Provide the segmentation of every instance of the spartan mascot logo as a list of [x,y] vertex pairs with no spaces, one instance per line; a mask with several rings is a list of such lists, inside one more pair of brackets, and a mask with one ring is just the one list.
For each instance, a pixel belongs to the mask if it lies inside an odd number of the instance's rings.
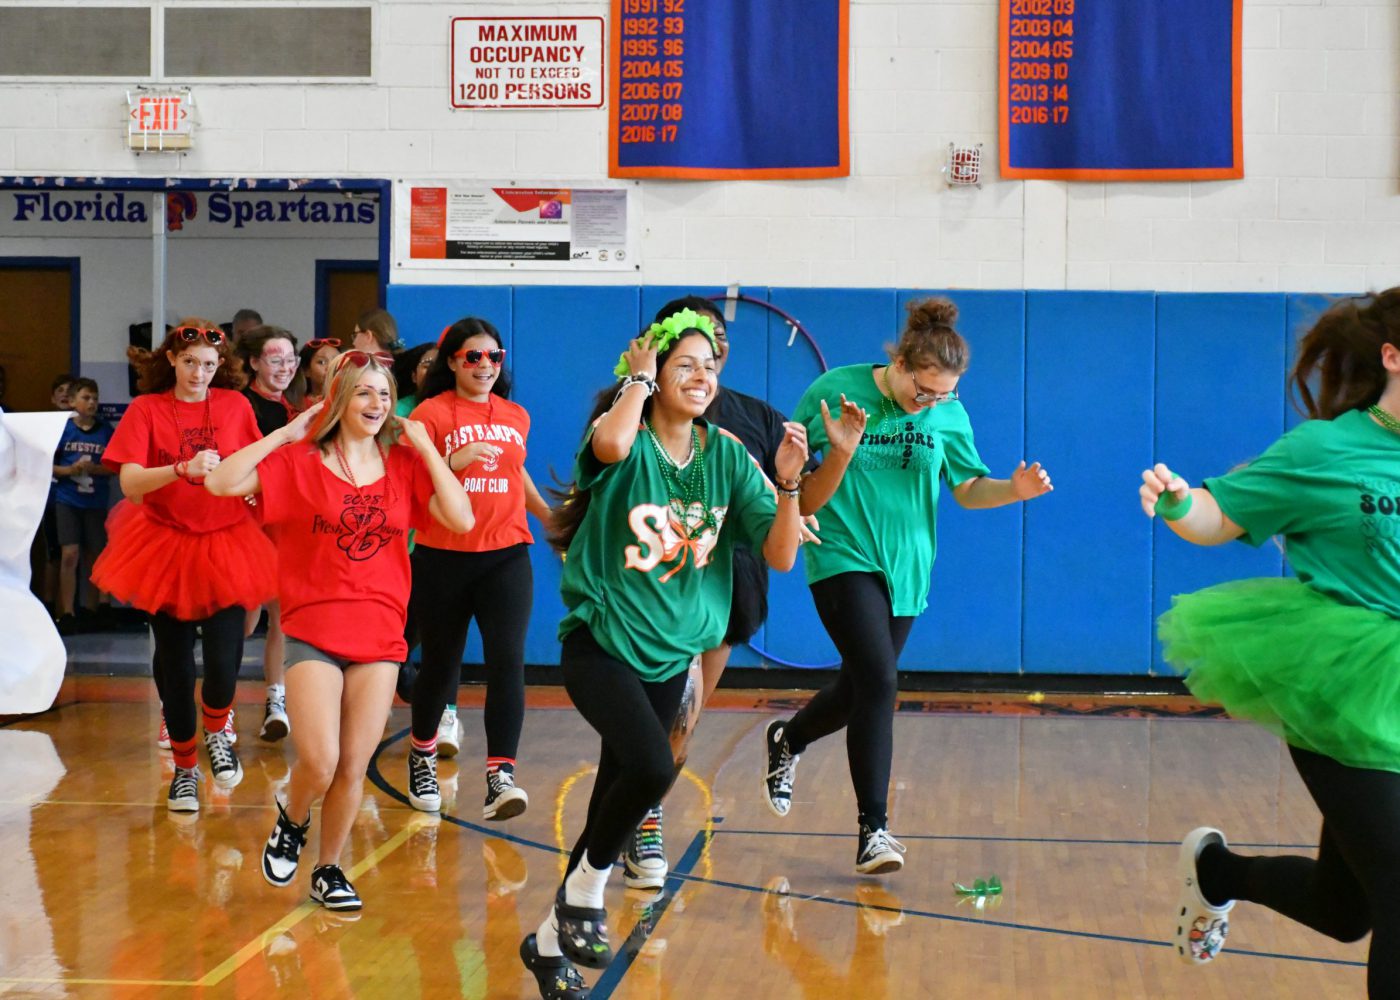
[[194,195],[185,191],[172,191],[167,194],[167,231],[178,231],[183,229],[183,222],[188,219],[194,219],[198,213],[197,201]]

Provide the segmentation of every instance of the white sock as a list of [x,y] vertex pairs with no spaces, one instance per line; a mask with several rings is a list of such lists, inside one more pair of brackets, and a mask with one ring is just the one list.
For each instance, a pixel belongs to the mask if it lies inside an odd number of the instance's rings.
[[285,696],[285,684],[268,684],[266,688],[268,696]]
[[544,957],[562,957],[562,952],[559,945],[558,934],[558,928],[552,907],[550,914],[537,930],[536,935],[536,946],[538,954]]
[[576,868],[565,879],[565,897],[567,905],[587,908],[600,909],[604,907],[604,893],[607,881],[613,867],[609,865],[601,869],[595,869],[589,862],[585,854]]

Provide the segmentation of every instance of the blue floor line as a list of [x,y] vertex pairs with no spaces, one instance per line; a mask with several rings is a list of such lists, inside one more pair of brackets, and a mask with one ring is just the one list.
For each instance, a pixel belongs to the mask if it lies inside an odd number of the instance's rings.
[[[1134,937],[1064,929],[937,912],[876,906],[869,907],[926,919],[1078,938],[1154,947],[1172,947],[1170,942]],[[655,915],[657,922],[682,882],[711,885],[764,895],[771,891],[763,887],[694,875],[692,871],[703,850],[706,837],[702,831],[692,841],[680,863],[668,876],[662,910]],[[471,822],[443,812],[441,820],[478,833],[556,855],[566,853],[554,846],[503,832],[499,829]],[[390,785],[379,770],[378,761],[383,752],[409,734],[406,728],[382,740],[370,760],[367,776],[375,787],[402,805],[410,805],[407,795]],[[1366,962],[1257,951],[1228,949],[1231,955],[1348,967],[1365,968]],[[791,894],[795,901],[814,902],[859,909],[868,905],[845,899],[816,895]],[[717,827],[715,832],[784,836],[846,836],[850,834],[725,830]],[[1109,844],[1116,842],[1044,838],[1023,838],[1031,842]],[[1158,846],[1158,842],[1119,842],[1135,845]],[[971,838],[948,839],[993,840],[1017,838]],[[626,961],[629,968],[636,953]],[[618,973],[618,981],[625,972],[625,968]],[[623,958],[620,952],[613,965]],[[602,1000],[607,994],[594,994]]]
[[650,904],[650,915],[634,927],[627,940],[589,993],[592,1000],[608,1000],[639,955],[644,945],[657,928],[686,877],[691,873],[701,857],[707,842],[706,832],[700,831],[695,835],[676,868],[671,871],[657,900]]

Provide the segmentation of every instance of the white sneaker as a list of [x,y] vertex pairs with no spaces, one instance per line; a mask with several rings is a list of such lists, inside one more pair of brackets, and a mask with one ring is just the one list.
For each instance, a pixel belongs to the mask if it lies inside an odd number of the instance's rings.
[[223,731],[223,734],[227,739],[230,745],[236,745],[238,741],[238,735],[235,729],[235,725],[234,721],[235,715],[234,709],[230,708]]
[[439,725],[437,739],[437,751],[440,758],[449,759],[454,757],[460,752],[461,738],[461,727],[455,708],[444,709]]
[[1210,843],[1218,843],[1223,847],[1228,846],[1222,832],[1214,828],[1200,827],[1187,834],[1182,843],[1177,864],[1177,874],[1181,884],[1175,920],[1173,942],[1182,961],[1195,965],[1204,965],[1215,959],[1222,949],[1229,932],[1228,914],[1236,904],[1233,899],[1222,906],[1214,906],[1205,899],[1198,886],[1197,861],[1202,850]]
[[157,745],[159,749],[167,750],[171,750],[171,741],[163,711],[161,717],[161,721],[158,733]]
[[268,686],[265,707],[265,715],[259,735],[260,739],[267,742],[278,742],[290,734],[290,724],[286,709],[285,689],[278,686]]

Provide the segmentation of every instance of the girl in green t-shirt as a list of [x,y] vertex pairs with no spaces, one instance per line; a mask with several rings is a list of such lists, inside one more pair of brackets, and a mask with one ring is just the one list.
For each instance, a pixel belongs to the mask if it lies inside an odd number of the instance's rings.
[[612,866],[646,812],[667,790],[676,772],[669,737],[692,659],[722,641],[730,613],[733,549],[738,541],[761,553],[770,566],[784,572],[793,566],[800,537],[797,480],[807,459],[806,428],[790,422],[775,460],[780,489],[775,490],[740,442],[702,418],[718,387],[711,320],[685,309],[631,342],[616,371],[624,381],[603,393],[577,456],[573,484],[554,513],[551,544],[566,556],[560,592],[569,611],[560,626],[561,668],[566,689],[581,714],[601,736],[603,747],[584,828],[576,842],[551,914],[521,945],[521,955],[547,1000],[584,996],[585,987],[572,962],[599,969],[610,961],[603,891]]
[[[911,302],[905,328],[886,365],[854,365],[826,372],[807,390],[793,417],[807,427],[812,450],[823,452],[823,464],[802,484],[802,514],[821,512],[821,545],[806,550],[807,576],[817,610],[842,659],[838,677],[788,721],[774,720],[766,729],[765,791],[770,808],[780,817],[788,814],[797,759],[809,743],[846,727],[849,767],[859,809],[858,873],[873,874],[901,869],[904,848],[888,831],[887,805],[899,657],[916,616],[925,609],[935,549],[936,516],[941,484],[946,481],[961,507],[990,508],[1038,497],[1051,489],[1048,473],[1022,462],[1007,480],[990,479],[974,445],[971,427],[955,390],[969,362],[969,345],[953,327],[957,307],[943,298]],[[851,402],[871,414],[864,432],[828,422],[828,410]]]
[[1368,980],[1370,997],[1400,997],[1400,711],[1400,355],[1400,292],[1398,287],[1364,300],[1347,299],[1328,310],[1302,339],[1290,379],[1310,420],[1292,429],[1254,461],[1194,489],[1162,463],[1144,472],[1139,495],[1146,515],[1160,514],[1175,533],[1196,545],[1217,545],[1237,538],[1256,546],[1282,535],[1295,577],[1235,581],[1176,598],[1157,625],[1165,656],[1200,700],[1221,704],[1234,716],[1260,723],[1286,740],[1293,761],[1324,817],[1317,858],[1247,856],[1233,853],[1220,830],[1201,826],[1185,836],[1179,856],[1180,900],[1172,918],[1179,957],[1202,965],[1218,955],[1229,930],[1228,914],[1238,899],[1259,903],[1340,941],[1355,941],[1372,931]]

